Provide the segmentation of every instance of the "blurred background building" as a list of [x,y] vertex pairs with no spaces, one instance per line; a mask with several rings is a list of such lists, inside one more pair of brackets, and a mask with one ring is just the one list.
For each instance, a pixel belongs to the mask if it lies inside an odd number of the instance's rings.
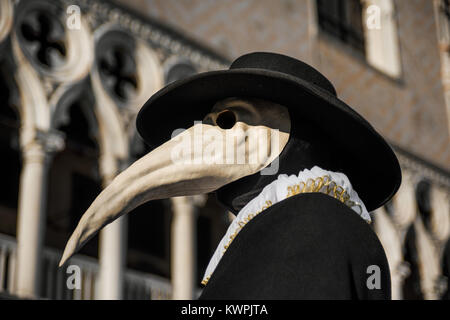
[[393,299],[449,299],[450,233],[450,0],[219,0],[148,0],[115,2],[95,0],[0,0],[0,173],[0,296],[6,298],[23,297],[61,299],[152,299],[195,298],[199,292],[202,275],[231,218],[216,202],[214,196],[190,197],[151,202],[135,209],[133,213],[111,224],[69,261],[69,265],[79,266],[81,273],[81,289],[67,288],[66,281],[72,274],[57,265],[66,242],[81,216],[103,187],[132,162],[149,150],[135,132],[135,114],[151,95],[166,84],[199,72],[224,68],[239,55],[253,51],[272,51],[294,56],[314,66],[331,79],[340,97],[365,117],[391,143],[399,158],[403,172],[403,184],[392,202],[376,211],[374,227],[388,256],[392,277]]

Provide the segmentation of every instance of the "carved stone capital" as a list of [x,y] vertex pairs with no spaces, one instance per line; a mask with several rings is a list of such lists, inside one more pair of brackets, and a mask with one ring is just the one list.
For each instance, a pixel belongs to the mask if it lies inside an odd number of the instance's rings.
[[63,133],[56,131],[46,131],[46,132],[33,128],[24,128],[21,132],[21,143],[22,155],[26,162],[42,162],[49,159],[52,154],[63,149],[65,145],[64,141],[64,137]]
[[13,5],[11,1],[9,0],[2,0],[4,1],[0,1],[0,43],[8,35],[11,29],[14,14],[13,13]]
[[99,161],[100,167],[100,172],[104,186],[107,186],[115,177],[118,173],[118,168],[119,164],[118,161],[114,155],[110,154],[102,154],[100,157]]
[[175,213],[179,213],[183,214],[188,213],[195,214],[197,210],[196,209],[205,205],[207,199],[207,195],[194,195],[196,196],[191,196],[175,197],[171,199],[172,204]]

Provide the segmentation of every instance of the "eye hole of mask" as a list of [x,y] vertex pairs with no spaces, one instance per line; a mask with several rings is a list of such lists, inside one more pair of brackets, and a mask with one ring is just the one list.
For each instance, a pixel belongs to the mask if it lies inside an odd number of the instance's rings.
[[236,118],[235,114],[231,111],[230,110],[226,110],[218,114],[216,121],[216,124],[221,128],[226,130],[227,129],[231,129],[236,123]]

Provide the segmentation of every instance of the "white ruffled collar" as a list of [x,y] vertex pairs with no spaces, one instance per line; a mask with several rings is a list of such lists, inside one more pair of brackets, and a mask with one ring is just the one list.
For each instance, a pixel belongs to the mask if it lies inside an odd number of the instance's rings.
[[364,204],[352,186],[346,175],[342,173],[327,171],[316,166],[310,170],[306,169],[300,172],[298,176],[294,175],[289,176],[284,174],[280,174],[277,179],[265,187],[259,195],[252,200],[243,208],[240,211],[229,227],[226,233],[220,242],[214,254],[209,263],[203,278],[202,284],[206,284],[217,266],[228,247],[239,232],[249,221],[261,212],[271,206],[291,196],[301,193],[319,192],[330,195],[344,203],[356,212],[362,218],[370,224],[371,218]]

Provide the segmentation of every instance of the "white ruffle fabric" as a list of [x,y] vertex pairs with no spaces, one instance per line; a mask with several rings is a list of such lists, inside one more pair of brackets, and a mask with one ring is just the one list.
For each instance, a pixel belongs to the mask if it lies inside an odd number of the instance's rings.
[[[294,175],[289,176],[284,174],[280,174],[277,179],[265,187],[259,195],[252,200],[243,208],[240,211],[229,227],[226,233],[220,242],[211,259],[204,275],[202,283],[206,284],[220,261],[228,246],[237,234],[245,225],[249,221],[255,216],[270,206],[284,200],[290,196],[289,191],[290,187],[301,184],[307,184],[308,180],[321,178],[327,176],[338,186],[342,187],[349,197],[349,201],[345,202],[351,208],[362,218],[370,224],[371,218],[364,204],[352,186],[347,176],[342,173],[323,170],[320,167],[316,166],[310,170],[306,169],[300,172],[298,176]],[[323,187],[319,192],[328,194]]]

